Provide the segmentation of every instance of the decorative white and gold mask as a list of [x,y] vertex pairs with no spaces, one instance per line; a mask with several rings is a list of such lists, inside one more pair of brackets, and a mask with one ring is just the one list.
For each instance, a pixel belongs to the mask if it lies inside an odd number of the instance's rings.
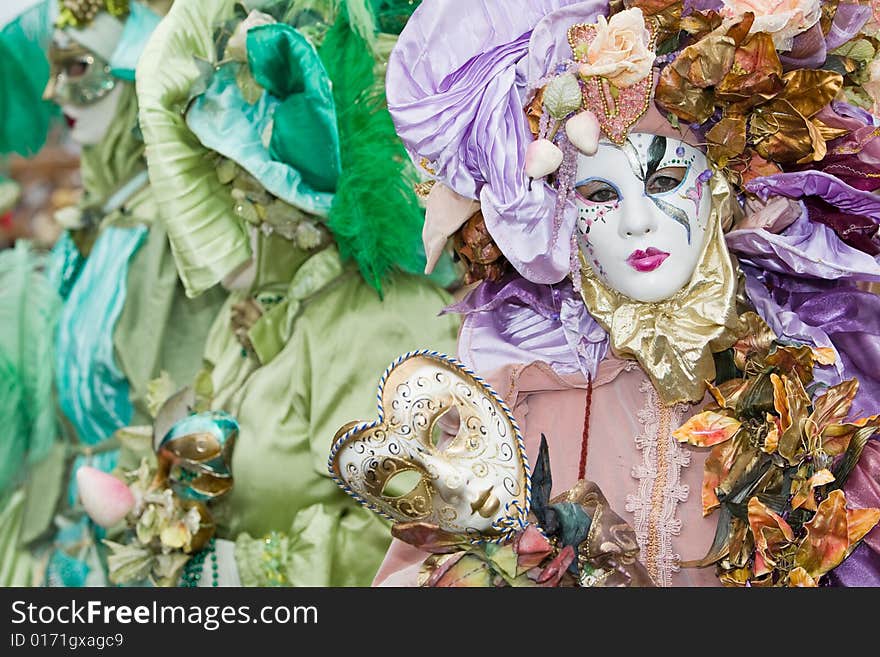
[[[458,362],[437,352],[421,351],[402,356],[387,369],[379,383],[379,420],[371,423],[350,423],[338,431],[329,459],[330,472],[340,486],[366,506],[396,522],[422,522],[435,524],[445,531],[481,539],[503,538],[524,526],[529,510],[530,488],[529,470],[522,437],[510,410],[492,389]],[[442,432],[439,428],[458,416],[457,431]]]

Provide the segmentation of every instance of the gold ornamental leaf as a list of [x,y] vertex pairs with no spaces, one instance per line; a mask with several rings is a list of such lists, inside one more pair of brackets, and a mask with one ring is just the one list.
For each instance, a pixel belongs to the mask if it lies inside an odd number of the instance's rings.
[[670,65],[664,68],[659,77],[655,93],[655,102],[662,110],[675,116],[680,120],[687,123],[703,123],[714,114],[714,105],[713,96],[710,91],[695,86],[689,82]]
[[803,567],[797,567],[789,573],[788,587],[794,587],[817,588],[818,586],[817,582],[809,575]]
[[805,155],[796,162],[799,164],[807,164],[813,161],[821,161],[827,154],[827,145],[822,135],[816,124],[813,120],[807,119],[805,124],[811,140],[812,152]]
[[747,331],[744,337],[737,341],[733,347],[735,364],[740,371],[745,371],[748,359],[756,359],[762,365],[773,344],[776,339],[776,335],[766,322],[756,313],[751,311],[742,314],[740,320],[745,326]]
[[782,66],[771,36],[766,33],[760,32],[753,35],[736,50],[731,68],[717,86],[715,91],[718,99],[733,106],[737,112],[743,113],[758,104],[767,102],[785,89]]
[[841,128],[836,128],[829,126],[815,118],[814,117],[811,121],[818,131],[824,141],[830,141],[849,134],[849,130]]
[[721,505],[717,495],[716,490],[729,473],[737,456],[737,446],[736,441],[727,441],[714,447],[705,461],[701,500],[702,500],[702,513],[705,518]]
[[778,448],[779,438],[780,432],[777,423],[778,419],[774,416],[768,413],[766,416],[766,421],[770,428],[762,446],[762,450],[769,454],[775,453]]
[[766,364],[775,367],[785,374],[796,376],[803,384],[807,385],[813,381],[814,375],[814,352],[812,348],[806,345],[797,347],[789,346],[780,346],[766,358]]
[[845,494],[840,490],[835,490],[820,504],[814,517],[804,525],[808,532],[795,554],[795,566],[803,568],[812,578],[817,579],[839,565],[844,560],[850,547]]
[[723,118],[705,134],[708,144],[708,153],[711,160],[721,167],[726,166],[728,161],[742,154],[746,146],[746,119],[742,116],[731,116]]
[[733,66],[736,47],[735,41],[726,35],[717,33],[713,33],[683,50],[672,64],[681,75],[698,88],[706,88],[718,85]]
[[835,424],[831,424],[825,427],[821,432],[822,442],[822,449],[829,457],[835,457],[844,453],[848,448],[852,439],[858,431],[865,429],[867,427],[880,428],[880,414],[866,418],[862,418],[851,423]]
[[686,423],[673,432],[673,436],[680,442],[699,447],[710,447],[727,441],[736,434],[742,424],[740,421],[713,411],[705,411],[688,419]]
[[827,366],[832,365],[836,362],[836,352],[835,348],[824,347],[820,348],[813,348],[813,353],[814,359],[818,364]]
[[744,587],[749,584],[752,577],[751,569],[745,567],[726,571],[719,576],[719,578],[723,586],[728,587]]
[[813,490],[834,481],[836,477],[827,469],[823,469],[816,473],[811,477],[807,479],[796,479],[792,481],[790,492],[793,496],[791,504],[793,510],[802,507],[812,511],[816,511],[817,506]]
[[794,163],[813,153],[813,142],[810,129],[807,125],[807,119],[795,110],[787,101],[778,98],[766,104],[756,107],[750,116],[749,123],[749,138],[755,149],[763,158],[780,163]]
[[746,379],[736,378],[738,379],[729,379],[716,387],[711,381],[706,381],[707,388],[720,408],[732,410],[736,408],[737,404],[743,393],[748,387],[749,381]]
[[850,379],[830,388],[823,394],[816,398],[813,405],[813,411],[811,415],[808,430],[810,437],[814,438],[825,430],[829,425],[841,423],[846,419],[859,388],[859,383],[857,379]]
[[774,423],[780,434],[788,430],[792,423],[785,385],[785,381],[786,377],[780,377],[776,374],[771,374],[771,383],[773,387],[773,393],[774,407],[778,415]]
[[764,562],[760,568],[756,559],[755,575],[759,576],[764,574],[776,565],[776,558],[783,548],[794,541],[794,532],[785,520],[766,506],[756,497],[752,497],[748,503],[748,520],[750,529],[754,538],[757,552]]
[[806,118],[810,118],[829,104],[839,93],[843,85],[843,77],[838,73],[826,70],[798,69],[785,74],[783,78],[785,89],[779,94],[778,99],[787,101],[800,115]]
[[803,428],[807,421],[810,404],[810,400],[799,379],[795,378],[784,377],[783,381],[787,406],[791,422],[790,426],[784,431],[780,433],[778,452],[792,464],[796,463],[805,450],[803,435]]
[[739,518],[733,518],[731,521],[731,530],[728,543],[729,551],[727,560],[733,567],[740,568],[744,568],[749,565],[755,550],[754,541],[747,522]]
[[722,17],[715,11],[701,12],[697,11],[693,11],[687,15],[683,17],[680,24],[681,30],[691,35],[705,35],[719,28],[722,24]]
[[865,509],[847,510],[847,523],[848,537],[850,544],[849,553],[880,521],[880,509],[874,508],[867,508]]

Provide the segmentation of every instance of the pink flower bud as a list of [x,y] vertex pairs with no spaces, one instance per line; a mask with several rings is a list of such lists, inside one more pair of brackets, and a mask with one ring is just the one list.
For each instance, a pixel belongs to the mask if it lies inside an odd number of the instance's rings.
[[556,171],[561,165],[563,161],[563,152],[555,145],[550,141],[546,139],[540,139],[530,143],[526,151],[525,166],[525,171],[528,177],[534,179],[542,178]]
[[599,123],[595,115],[590,111],[584,111],[579,113],[567,121],[565,128],[569,141],[584,155],[591,156],[595,154],[598,147],[600,128]]
[[134,506],[135,500],[131,491],[123,482],[113,476],[95,468],[87,466],[81,466],[77,472],[77,483],[80,498],[87,514],[98,525],[107,528],[113,526],[124,518]]

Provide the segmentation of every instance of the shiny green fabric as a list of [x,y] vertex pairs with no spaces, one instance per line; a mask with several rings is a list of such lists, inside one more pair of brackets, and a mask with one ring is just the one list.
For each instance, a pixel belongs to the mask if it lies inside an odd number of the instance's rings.
[[389,525],[376,515],[361,512],[345,514],[319,503],[302,510],[297,515],[289,532],[279,533],[266,538],[255,539],[248,534],[238,535],[235,552],[240,579],[243,586],[366,586],[374,575],[388,548]]
[[96,145],[83,147],[80,159],[80,169],[86,204],[103,204],[119,187],[127,182],[139,171],[145,169],[144,158],[144,145],[138,133],[138,105],[134,87],[131,83],[117,82],[124,86],[120,97],[117,113],[104,138]]
[[317,52],[305,37],[291,26],[284,24],[273,24],[252,28],[247,35],[248,64],[255,79],[268,93],[283,101],[275,110],[269,149],[272,158],[288,164],[298,170],[304,182],[319,192],[335,191],[341,168],[335,107],[329,79]]
[[150,424],[150,418],[146,403],[147,385],[165,370],[177,385],[182,386],[191,381],[202,366],[201,355],[207,334],[225,299],[225,292],[220,288],[215,288],[196,299],[188,299],[178,278],[175,263],[168,247],[167,234],[160,223],[156,222],[151,225],[148,235],[129,265],[127,280],[126,301],[115,328],[114,339],[116,358],[130,385],[130,397],[134,407],[133,424]]
[[[311,295],[303,292],[311,286],[289,286],[305,298],[299,301],[286,343],[272,360],[259,366],[253,357],[248,357],[232,333],[228,316],[221,310],[207,343],[206,360],[213,366],[214,408],[226,410],[239,420],[241,431],[233,458],[234,490],[221,503],[219,537],[235,540],[245,534],[257,540],[270,532],[284,532],[289,540],[292,585],[370,585],[391,537],[387,527],[338,488],[327,473],[327,455],[336,430],[351,420],[376,418],[375,390],[382,373],[391,361],[406,351],[429,347],[450,352],[454,351],[458,322],[454,316],[436,317],[449,300],[447,294],[424,279],[402,274],[391,277],[384,301],[361,278],[351,265]],[[259,273],[271,279],[272,267],[266,266]],[[264,279],[259,276],[255,292],[263,288]],[[249,564],[239,563],[240,570],[248,572]]]
[[234,3],[227,0],[204,0],[200,2],[175,3],[153,34],[138,64],[137,77],[141,127],[145,140],[150,146],[146,153],[152,181],[181,279],[189,297],[196,296],[212,287],[245,263],[250,258],[250,247],[244,225],[233,212],[234,204],[230,189],[220,183],[212,160],[196,137],[186,126],[184,114],[192,89],[203,74],[195,58],[213,62],[216,56],[213,35],[214,25],[232,16]]

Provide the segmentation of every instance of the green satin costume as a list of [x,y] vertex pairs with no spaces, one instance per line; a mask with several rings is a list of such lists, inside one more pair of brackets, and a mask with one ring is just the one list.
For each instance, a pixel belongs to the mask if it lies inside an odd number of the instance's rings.
[[[449,294],[425,278],[396,272],[382,282],[382,296],[364,280],[355,262],[341,260],[335,244],[308,253],[282,237],[251,227],[256,236],[253,256],[256,278],[248,291],[232,292],[213,325],[204,354],[213,385],[213,408],[233,414],[241,426],[232,460],[233,490],[216,504],[217,538],[235,541],[237,570],[243,585],[328,586],[369,586],[390,542],[388,527],[372,513],[360,507],[328,477],[327,456],[336,431],[353,418],[372,419],[378,416],[374,385],[388,364],[403,352],[423,348],[454,350],[459,320],[439,314],[451,300]],[[195,61],[214,59],[213,27],[231,17],[233,0],[178,0],[151,40],[138,67],[138,92],[151,176],[160,193],[160,203],[182,280],[191,294],[199,294],[239,269],[250,255],[247,224],[234,214],[230,188],[218,181],[215,155],[191,133],[182,110],[191,100],[191,89],[204,79]],[[236,335],[231,321],[233,306],[251,298],[273,297],[268,309],[247,331],[247,350]],[[331,2],[302,2],[313,7]]]
[[[86,316],[82,323],[65,327],[66,333],[110,331],[113,348],[112,360],[126,383],[131,423],[148,422],[146,403],[147,384],[166,370],[175,380],[189,381],[202,367],[201,354],[209,330],[226,296],[219,289],[196,299],[188,299],[178,277],[164,228],[156,219],[159,213],[149,184],[131,195],[120,208],[100,218],[96,225],[67,233],[62,240],[77,265],[65,270],[61,253],[56,249],[49,277],[63,288],[65,298],[75,289],[90,254],[109,229],[142,231],[131,255],[119,253],[118,257],[128,258],[120,312],[109,314],[116,319],[114,327],[96,326]],[[119,428],[108,419],[92,424],[105,430],[84,440],[77,430],[78,423],[59,411],[58,442],[47,458],[30,466],[20,484],[4,492],[5,500],[0,515],[0,585],[43,585],[47,560],[57,547],[70,559],[62,570],[76,574],[54,578],[56,583],[93,584],[104,581],[91,532],[85,530],[76,541],[55,532],[51,524],[57,512],[78,523],[84,517],[70,506],[75,498],[74,469],[85,462],[106,469],[113,467],[111,433]],[[133,85],[125,84],[115,117],[99,145],[84,147],[80,159],[85,203],[102,205],[112,194],[144,169],[143,144],[137,129],[137,101]],[[74,386],[55,393],[77,408],[84,419],[97,410],[88,399],[80,398]],[[57,352],[58,371],[71,365],[71,360],[94,357],[91,351]],[[82,458],[84,446],[92,446],[102,444],[95,456]],[[91,378],[82,384],[100,388],[101,382]],[[100,365],[89,370],[100,378]],[[58,403],[47,398],[44,404]],[[62,493],[71,484],[68,496]]]

